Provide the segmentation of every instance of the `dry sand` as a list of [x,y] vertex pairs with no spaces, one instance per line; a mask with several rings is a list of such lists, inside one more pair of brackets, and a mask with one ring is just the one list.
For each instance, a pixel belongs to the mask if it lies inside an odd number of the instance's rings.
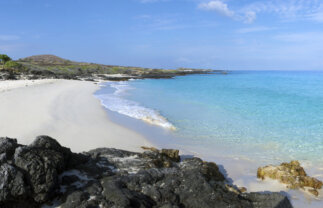
[[110,121],[106,112],[101,105],[99,100],[94,97],[93,93],[100,87],[92,82],[61,80],[37,80],[35,81],[23,80],[17,81],[0,81],[0,136],[6,136],[18,139],[18,143],[27,144],[31,143],[36,136],[41,135],[48,135],[58,140],[61,144],[70,148],[74,151],[79,152],[101,147],[111,147],[124,149],[132,151],[140,151],[140,145],[152,146],[142,135],[135,132]]

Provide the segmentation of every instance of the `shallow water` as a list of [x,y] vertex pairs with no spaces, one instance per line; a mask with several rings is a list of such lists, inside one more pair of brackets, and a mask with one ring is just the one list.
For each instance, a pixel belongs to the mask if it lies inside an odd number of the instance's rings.
[[[158,146],[177,148],[183,150],[187,154],[193,154],[208,160],[219,162],[226,168],[229,177],[233,179],[237,185],[246,186],[249,191],[268,191],[287,190],[268,182],[261,182],[256,180],[256,173],[257,167],[269,164],[278,164],[282,162],[293,160],[300,160],[302,164],[310,175],[323,179],[323,159],[322,155],[323,145],[323,72],[307,72],[273,71],[260,72],[252,71],[244,71],[242,72],[233,72],[227,75],[197,75],[178,77],[171,79],[158,79],[137,80],[126,82],[108,82],[95,94],[108,109],[119,113],[126,117],[142,120],[159,132],[148,135]],[[296,198],[298,208],[307,205],[318,207],[322,206],[322,201],[318,201],[311,196],[302,197],[299,192],[287,191],[291,198]],[[137,131],[148,132],[147,127],[137,125]],[[136,126],[133,122],[130,126]],[[171,130],[174,126],[177,130]]]
[[215,154],[250,158],[270,162],[295,159],[309,162],[322,163],[323,157],[320,157],[323,149],[323,72],[292,72],[273,71],[269,72],[233,72],[228,75],[198,75],[179,77],[172,79],[159,79],[137,80],[128,82],[110,83],[95,94],[103,104],[111,110],[137,119],[141,119],[166,128],[176,127],[176,130],[171,133],[178,138],[178,142],[211,156]]

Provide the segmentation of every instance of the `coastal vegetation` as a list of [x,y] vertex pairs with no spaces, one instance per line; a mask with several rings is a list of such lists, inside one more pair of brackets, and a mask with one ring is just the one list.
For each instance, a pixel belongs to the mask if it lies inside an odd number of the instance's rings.
[[11,61],[11,59],[8,55],[4,54],[0,54],[0,62],[2,66],[2,70],[3,69],[5,68],[5,64],[10,61]]
[[4,65],[4,69],[13,70],[20,70],[22,69],[22,65],[15,61],[9,60],[11,61],[7,61]]
[[114,80],[118,81],[121,80],[127,80],[131,78],[171,78],[180,75],[217,72],[221,72],[223,71],[218,71],[203,69],[190,69],[186,68],[172,69],[156,69],[139,67],[123,66],[107,65],[91,63],[70,61],[53,55],[42,55],[32,56],[14,61],[12,61],[9,56],[3,55],[1,61],[3,69],[11,70],[15,72],[17,76],[23,76],[31,79],[48,78],[78,79],[86,79],[91,80],[95,79]]

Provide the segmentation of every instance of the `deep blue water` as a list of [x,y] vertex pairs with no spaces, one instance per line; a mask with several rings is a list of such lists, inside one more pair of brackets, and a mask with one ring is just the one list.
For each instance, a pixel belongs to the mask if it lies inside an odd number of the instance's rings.
[[230,73],[226,75],[197,75],[178,77],[171,79],[150,79],[108,84],[95,94],[106,107],[113,111],[170,129],[175,126],[175,131],[169,130],[170,134],[179,139],[173,143],[181,143],[186,146],[209,155],[218,154],[232,156],[241,156],[262,161],[267,161],[294,159],[316,162],[323,162],[323,72],[259,71],[242,71]]

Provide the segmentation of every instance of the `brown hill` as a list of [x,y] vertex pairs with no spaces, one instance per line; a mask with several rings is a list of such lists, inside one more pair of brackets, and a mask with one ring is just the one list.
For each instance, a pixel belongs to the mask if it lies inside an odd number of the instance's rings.
[[21,59],[18,61],[27,62],[31,62],[41,64],[58,65],[62,65],[74,63],[72,61],[65,59],[59,57],[54,55],[34,55],[36,56],[32,56]]

